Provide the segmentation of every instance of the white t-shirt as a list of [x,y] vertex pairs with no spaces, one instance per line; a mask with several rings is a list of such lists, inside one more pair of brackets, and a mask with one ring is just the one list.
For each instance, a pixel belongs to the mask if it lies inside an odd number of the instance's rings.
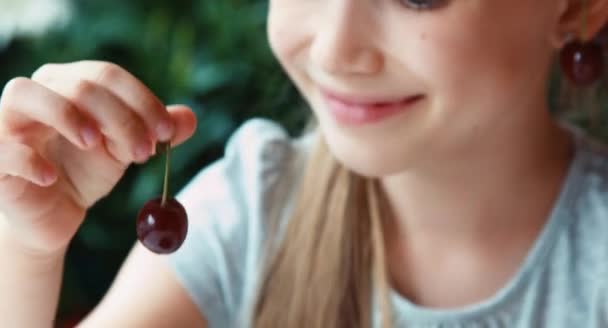
[[[182,247],[169,258],[176,275],[212,328],[250,327],[249,318],[262,268],[265,240],[280,237],[267,235],[269,217],[286,220],[292,205],[293,193],[303,170],[312,139],[308,137],[293,139],[276,123],[263,119],[252,119],[241,126],[228,141],[224,157],[201,171],[177,196],[187,210],[190,219],[188,235]],[[457,309],[441,310],[418,306],[396,292],[392,292],[396,327],[427,328],[475,328],[532,327],[539,328],[608,327],[608,148],[593,141],[582,131],[567,124],[562,125],[576,137],[576,153],[558,199],[542,231],[515,275],[493,296],[479,303]]]

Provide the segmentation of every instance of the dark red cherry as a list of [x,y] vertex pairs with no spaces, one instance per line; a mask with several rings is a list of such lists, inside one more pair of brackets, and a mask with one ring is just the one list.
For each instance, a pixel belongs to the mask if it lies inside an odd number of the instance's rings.
[[584,43],[580,41],[575,41],[566,45],[562,50],[560,56],[560,62],[563,72],[570,81],[579,86],[587,86],[598,80],[603,73],[604,68],[602,48],[599,44],[592,42]]
[[176,251],[182,244],[186,237],[188,225],[188,220],[186,210],[177,200],[169,197],[168,185],[170,161],[170,143],[159,143],[157,151],[160,153],[165,152],[166,156],[164,175],[162,196],[153,199],[147,202],[140,211],[137,217],[136,224],[136,229],[138,238],[143,245],[153,252],[160,254],[167,254]]
[[143,245],[153,252],[160,254],[166,254],[174,252],[181,246],[185,239],[188,227],[188,221],[187,214],[184,208],[178,201],[173,198],[168,198],[163,207],[161,196],[147,202],[138,214],[136,225],[138,239],[140,240]]

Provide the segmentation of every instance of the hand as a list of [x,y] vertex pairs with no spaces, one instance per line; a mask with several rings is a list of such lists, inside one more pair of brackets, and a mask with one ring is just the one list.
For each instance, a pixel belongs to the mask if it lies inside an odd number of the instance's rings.
[[82,61],[68,64],[47,64],[38,69],[31,78],[16,78],[7,83],[0,99],[0,225],[14,241],[29,251],[40,253],[52,253],[65,248],[83,221],[88,208],[111,191],[132,162],[144,163],[154,152],[156,142],[171,140],[172,145],[177,145],[194,135],[196,118],[192,110],[184,106],[165,107],[157,97],[140,81],[119,66],[106,62]]

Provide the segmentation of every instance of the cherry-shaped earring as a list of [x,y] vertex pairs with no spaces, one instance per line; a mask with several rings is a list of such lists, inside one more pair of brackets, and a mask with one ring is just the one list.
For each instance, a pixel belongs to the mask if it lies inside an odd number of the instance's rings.
[[575,38],[565,45],[560,54],[560,62],[562,70],[566,77],[575,85],[581,87],[585,87],[590,85],[599,80],[603,74],[604,66],[603,50],[601,45],[597,40],[583,41],[586,34],[587,16],[587,1],[584,0],[582,6],[583,16],[581,33],[583,37],[577,39]]
[[604,69],[603,50],[600,44],[594,41],[585,42],[578,40],[569,43],[561,50],[560,57],[560,63],[563,72],[568,79],[577,86],[583,87],[588,86],[599,80],[603,73]]
[[178,201],[173,198],[169,197],[168,186],[170,156],[170,144],[168,143],[160,143],[158,148],[166,154],[162,196],[148,201],[140,211],[137,217],[136,225],[137,235],[140,242],[152,252],[160,254],[166,254],[174,252],[181,246],[186,237],[188,225],[188,221],[187,214],[184,208]]

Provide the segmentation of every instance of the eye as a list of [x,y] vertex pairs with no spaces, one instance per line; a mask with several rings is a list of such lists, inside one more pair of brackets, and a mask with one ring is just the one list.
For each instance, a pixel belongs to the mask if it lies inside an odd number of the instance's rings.
[[424,10],[433,9],[440,6],[441,5],[446,1],[444,0],[398,0],[398,2],[407,7],[416,10]]

